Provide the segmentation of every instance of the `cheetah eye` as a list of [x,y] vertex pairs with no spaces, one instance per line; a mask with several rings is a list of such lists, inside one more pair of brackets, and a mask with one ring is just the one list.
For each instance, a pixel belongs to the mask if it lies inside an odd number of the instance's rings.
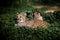
[[21,16],[20,17],[21,19]]

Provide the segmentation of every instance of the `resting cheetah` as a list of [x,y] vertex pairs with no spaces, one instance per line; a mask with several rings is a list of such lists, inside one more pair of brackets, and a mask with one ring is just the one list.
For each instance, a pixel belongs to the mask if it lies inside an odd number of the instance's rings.
[[20,22],[16,25],[21,26],[25,26],[35,28],[37,28],[37,26],[46,27],[47,27],[49,23],[45,21],[43,21],[43,19],[41,15],[39,15],[41,14],[36,12],[32,15],[34,15],[34,19],[32,20],[26,20],[26,15],[27,17],[26,13],[22,14],[21,13],[17,15],[17,19],[19,20],[16,21]]
[[32,27],[33,24],[31,24],[35,21],[31,20],[26,20],[26,15],[27,17],[26,13],[22,14],[24,13],[20,14],[22,13],[18,14],[17,13],[17,17],[18,21],[17,19],[18,24],[17,22],[16,26],[25,26]]
[[43,20],[43,18],[40,13],[35,12],[34,15],[34,20],[33,27],[41,26],[42,27],[46,27],[50,24],[49,23]]

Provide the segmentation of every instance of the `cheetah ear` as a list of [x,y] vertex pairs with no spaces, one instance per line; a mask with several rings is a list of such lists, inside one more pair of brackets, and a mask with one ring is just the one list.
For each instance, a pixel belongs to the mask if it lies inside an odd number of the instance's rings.
[[17,11],[17,16],[19,14]]
[[37,15],[37,12],[35,12],[34,15]]
[[38,13],[39,16],[42,16],[40,15],[42,14]]
[[40,15],[40,13],[37,14]]
[[25,13],[22,15],[27,16],[27,14]]

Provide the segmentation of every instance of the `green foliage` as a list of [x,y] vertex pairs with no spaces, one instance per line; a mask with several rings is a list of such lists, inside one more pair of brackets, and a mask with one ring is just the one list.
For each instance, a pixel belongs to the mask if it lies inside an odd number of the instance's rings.
[[[55,40],[59,40],[60,36],[60,11],[57,11],[53,13],[49,13],[45,14],[43,11],[46,10],[44,8],[40,9],[37,9],[37,12],[38,11],[42,13],[41,14],[43,17],[43,19],[51,24],[48,28],[44,28],[44,29],[40,27],[36,28],[38,29],[27,28],[29,27],[25,27],[21,26],[23,27],[17,26],[15,28],[16,15],[17,12],[27,12],[28,17],[27,15],[28,19],[33,19],[33,17],[32,17],[34,12],[36,11],[36,10],[36,9],[35,9],[30,6],[26,6],[21,9],[19,9],[18,5],[17,7],[5,8],[0,8],[1,11],[0,12],[1,13],[0,16],[0,36],[1,40]],[[15,4],[14,6],[16,6]],[[24,5],[25,5],[25,4],[24,3]],[[45,10],[43,10],[43,9],[44,9]],[[4,39],[2,39],[2,38],[3,38]]]
[[5,39],[8,40],[6,39],[11,40],[59,40],[60,36],[59,37],[60,33],[60,28],[52,27],[50,27],[46,29],[40,28],[42,27],[35,29],[33,29],[25,27],[17,27],[19,28],[12,27],[9,27],[5,28],[2,32],[3,37],[7,38]]

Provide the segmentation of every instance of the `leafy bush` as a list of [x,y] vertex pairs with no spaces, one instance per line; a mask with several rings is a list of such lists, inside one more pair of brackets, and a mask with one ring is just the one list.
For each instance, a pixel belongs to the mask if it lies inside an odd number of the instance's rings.
[[[36,29],[29,28],[27,27],[22,27],[24,26],[20,27],[20,26],[15,27],[16,16],[15,13],[16,13],[15,10],[12,9],[8,11],[4,14],[1,14],[0,17],[0,36],[1,40],[55,40],[59,40],[60,36],[60,20],[59,22],[60,18],[60,14],[59,16],[60,11],[57,11],[53,13],[49,13],[45,14],[46,13],[41,13],[45,21],[49,22],[51,24],[48,28],[44,28],[44,29],[40,27],[39,27]],[[30,16],[31,14],[30,19],[32,17],[32,13],[35,12],[35,9],[32,8],[31,10],[27,10],[27,11],[29,14]],[[31,11],[32,10],[34,11]],[[29,11],[31,12],[28,12]],[[3,38],[4,39],[2,39],[2,38]]]
[[8,39],[9,40],[40,40],[38,39],[43,40],[59,40],[60,36],[59,37],[60,33],[60,28],[54,27],[50,27],[46,29],[41,28],[33,29],[25,27],[20,27],[16,28],[10,27],[5,28],[2,32],[3,38],[4,36],[6,40]]

